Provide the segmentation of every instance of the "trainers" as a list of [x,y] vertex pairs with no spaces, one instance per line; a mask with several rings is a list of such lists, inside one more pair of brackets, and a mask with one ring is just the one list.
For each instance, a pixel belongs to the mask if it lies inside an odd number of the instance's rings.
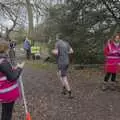
[[68,97],[69,99],[73,99],[74,98],[71,93],[71,91],[68,91]]
[[109,88],[108,83],[109,82],[104,82],[102,86],[102,90],[104,91],[108,89]]
[[67,93],[67,91],[65,87],[63,87],[63,89],[61,93],[61,94],[66,95]]
[[114,91],[115,89],[116,91],[117,83],[115,82],[111,82],[110,85],[110,89]]

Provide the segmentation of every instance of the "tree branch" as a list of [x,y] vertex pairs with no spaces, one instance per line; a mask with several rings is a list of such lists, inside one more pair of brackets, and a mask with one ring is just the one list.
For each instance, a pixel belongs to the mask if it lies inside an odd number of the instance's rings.
[[120,23],[120,18],[116,18],[118,17],[114,14],[114,12],[109,6],[106,1],[107,0],[102,0],[103,4],[105,5],[109,12],[110,12],[117,23],[120,24],[119,21]]

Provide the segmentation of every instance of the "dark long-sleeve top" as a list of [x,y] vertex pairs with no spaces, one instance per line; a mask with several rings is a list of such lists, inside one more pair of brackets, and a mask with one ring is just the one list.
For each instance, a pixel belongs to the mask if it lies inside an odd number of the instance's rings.
[[13,69],[11,65],[8,61],[9,60],[4,59],[0,64],[0,72],[4,73],[6,76],[8,81],[13,81],[18,79],[21,73],[22,69],[21,68]]

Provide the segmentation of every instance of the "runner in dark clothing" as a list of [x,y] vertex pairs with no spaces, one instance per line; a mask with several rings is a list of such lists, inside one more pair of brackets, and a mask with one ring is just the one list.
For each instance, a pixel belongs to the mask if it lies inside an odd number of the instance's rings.
[[63,92],[61,93],[66,94],[67,91],[69,95],[69,98],[72,98],[71,91],[71,89],[69,83],[67,79],[67,72],[69,64],[69,54],[72,54],[73,53],[73,49],[72,48],[69,44],[69,43],[63,40],[62,39],[60,34],[58,37],[57,35],[57,41],[55,45],[55,48],[52,52],[53,54],[57,56],[58,71],[58,75],[62,83],[63,87]]

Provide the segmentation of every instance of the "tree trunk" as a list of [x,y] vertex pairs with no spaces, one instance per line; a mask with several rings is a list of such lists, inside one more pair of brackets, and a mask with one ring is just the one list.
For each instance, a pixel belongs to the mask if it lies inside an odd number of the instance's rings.
[[28,32],[28,37],[31,37],[32,36],[33,28],[33,15],[32,8],[30,2],[30,0],[26,0],[26,6],[28,14],[29,27]]

